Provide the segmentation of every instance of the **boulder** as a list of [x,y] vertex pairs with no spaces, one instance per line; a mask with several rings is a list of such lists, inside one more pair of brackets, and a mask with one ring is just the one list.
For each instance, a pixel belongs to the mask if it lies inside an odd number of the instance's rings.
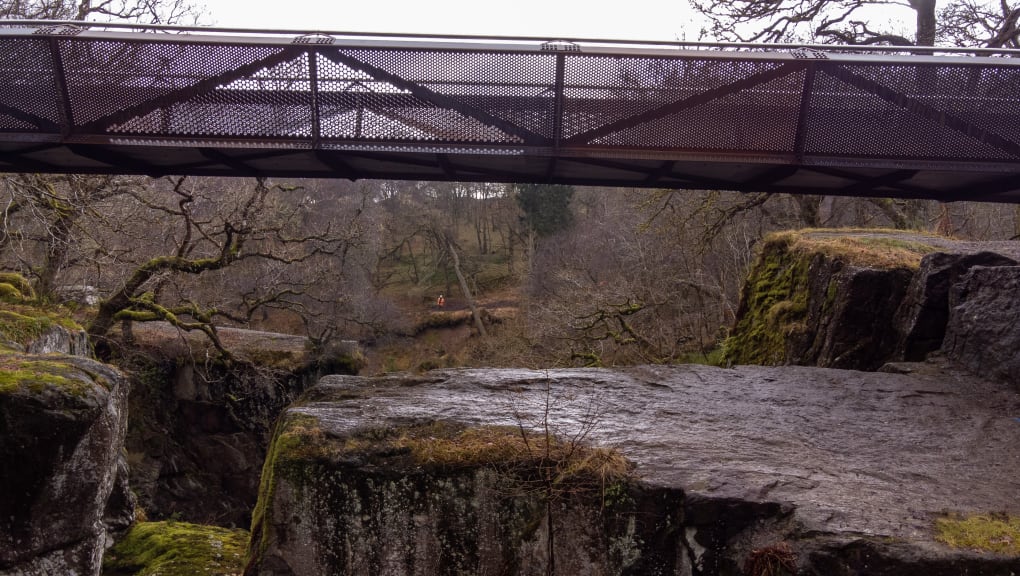
[[1020,303],[1020,266],[976,266],[964,275],[954,287],[951,295],[949,316],[943,348],[946,357],[977,374],[1016,385],[1020,384]]
[[[616,574],[673,574],[683,560],[678,527],[683,518],[682,491],[642,487],[625,481],[626,462],[607,451],[592,450],[566,440],[555,442],[549,451],[542,434],[523,435],[515,428],[468,427],[452,421],[415,419],[344,429],[331,424],[326,406],[337,390],[325,390],[314,401],[288,412],[282,420],[264,471],[262,496],[254,520],[247,575],[276,575],[333,574],[402,576],[444,574],[583,574],[597,576]],[[531,451],[522,438],[530,437]]]
[[84,330],[67,328],[63,326],[54,325],[28,342],[25,347],[25,352],[32,354],[58,354],[89,357],[92,353],[87,334]]
[[109,366],[81,357],[6,353],[0,356],[0,456],[0,494],[0,574],[98,576],[109,529],[122,527],[133,519],[134,503],[122,482],[118,498],[110,499],[125,471],[121,457],[126,426],[128,385],[121,373]]
[[[748,562],[769,553],[793,563],[798,574],[851,575],[1007,574],[1020,571],[1020,558],[953,548],[936,539],[936,520],[946,512],[1020,514],[1020,444],[1016,443],[1015,395],[999,386],[941,365],[923,364],[903,375],[800,367],[742,367],[669,366],[600,370],[461,370],[381,377],[326,377],[283,414],[264,468],[246,570],[248,576],[311,574],[546,574],[551,562],[555,574],[668,574],[702,576],[743,574]],[[549,434],[578,447],[612,451],[634,466],[624,477],[574,490],[571,483],[534,484],[535,472],[516,457],[465,457],[466,446],[497,455],[504,442],[478,431]]]
[[801,365],[874,371],[888,361],[896,342],[893,318],[922,254],[932,248],[916,239],[902,240],[893,235],[879,233],[857,234],[787,232],[768,237],[744,285],[734,327],[725,345],[725,358],[729,364]]
[[[874,371],[891,362],[918,362],[942,347],[950,315],[952,287],[973,267],[1010,267],[1020,260],[1020,242],[969,242],[905,232],[879,231],[802,231],[773,234],[767,238],[744,286],[734,326],[725,344],[725,358],[729,364],[800,365]],[[985,297],[984,304],[1000,308],[985,310],[988,317],[999,316],[1004,322],[1017,317],[1016,312],[1005,307],[1007,300],[991,301]]]
[[928,354],[941,349],[950,313],[950,291],[963,275],[974,266],[1015,266],[1017,261],[998,253],[983,251],[975,253],[954,253],[936,252],[923,257],[918,271],[915,275],[896,313],[894,324],[899,334],[895,359],[909,361],[923,361]]

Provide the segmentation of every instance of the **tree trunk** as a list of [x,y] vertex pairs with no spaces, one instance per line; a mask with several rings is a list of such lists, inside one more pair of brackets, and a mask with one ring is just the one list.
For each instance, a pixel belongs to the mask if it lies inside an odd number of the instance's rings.
[[823,196],[807,195],[794,195],[793,198],[797,204],[800,221],[803,226],[811,228],[816,228],[821,226],[819,215],[819,210]]
[[936,34],[936,0],[910,0],[910,6],[916,11],[916,29],[915,44],[919,46],[934,46]]
[[56,221],[50,224],[48,232],[47,247],[43,267],[39,270],[36,291],[39,296],[52,299],[55,294],[58,275],[67,262],[73,217],[71,210],[60,212]]
[[462,291],[469,305],[475,325],[481,337],[486,338],[487,333],[466,280],[461,271],[458,254],[452,243],[448,241],[447,245],[453,261],[455,273],[457,277]]

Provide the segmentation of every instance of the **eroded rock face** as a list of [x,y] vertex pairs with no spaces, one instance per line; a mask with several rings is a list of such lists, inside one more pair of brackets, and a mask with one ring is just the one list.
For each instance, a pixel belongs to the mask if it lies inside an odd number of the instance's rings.
[[21,575],[98,575],[107,541],[108,522],[114,529],[132,521],[134,505],[129,492],[111,505],[110,496],[123,472],[121,453],[126,426],[128,386],[123,376],[113,368],[85,358],[48,355],[9,354],[0,357],[4,370],[0,384],[0,462],[0,543],[0,574]]
[[[908,233],[879,231],[871,232],[791,232],[768,238],[744,286],[735,325],[727,344],[727,361],[739,364],[783,365],[787,364],[873,371],[890,362],[917,362],[942,349],[951,313],[951,292],[971,289],[956,287],[974,267],[988,267],[981,280],[992,290],[1009,288],[1009,269],[1020,260],[1020,242],[968,242]],[[984,347],[997,350],[1005,324],[1020,324],[1020,316],[1008,297],[998,299],[980,295],[983,319],[997,319],[994,329],[968,329],[965,347],[977,351]],[[992,281],[993,270],[1004,270],[1004,279]],[[1003,353],[985,359],[1008,363]],[[982,360],[966,360],[963,364],[974,369]],[[972,313],[978,303],[967,305]]]
[[84,330],[70,330],[61,326],[52,326],[49,330],[26,345],[25,351],[30,354],[59,354],[89,357],[91,353],[88,337]]
[[[283,418],[264,474],[262,499],[254,522],[250,558],[246,574],[251,576],[323,574],[411,576],[415,575],[544,574],[631,575],[674,574],[687,559],[679,553],[684,535],[677,529],[684,517],[682,491],[644,487],[622,481],[564,477],[567,469],[560,469],[554,481],[545,483],[535,461],[505,460],[451,465],[416,457],[411,449],[396,449],[384,441],[433,421],[418,419],[358,430],[340,428],[298,408]],[[310,409],[317,414],[326,398],[320,397]],[[510,430],[511,442],[518,432]]]
[[938,252],[924,257],[896,314],[895,325],[900,335],[894,360],[923,361],[929,353],[939,350],[942,346],[950,314],[950,292],[964,274],[976,266],[1012,266],[1017,263],[1011,258],[992,252],[980,252],[972,254],[958,254]]
[[[788,364],[874,371],[887,361],[897,341],[893,318],[912,277],[912,271],[903,265],[881,266],[857,263],[850,257],[830,249],[832,240],[826,236],[816,247],[811,234],[792,233],[768,238],[744,285],[734,327],[726,347],[726,360],[734,364],[784,365]],[[869,249],[882,250],[862,241],[860,245],[851,247],[859,252]]]
[[947,357],[975,373],[1020,386],[1020,304],[1020,266],[999,266],[993,267],[979,266],[971,269],[954,287],[943,349]]
[[[687,576],[738,575],[752,550],[789,543],[800,574],[825,575],[878,574],[900,575],[1020,573],[1020,559],[961,552],[935,542],[933,520],[942,513],[1020,512],[1020,446],[1015,415],[1020,409],[1016,395],[995,385],[937,365],[919,364],[907,375],[795,367],[722,369],[699,366],[643,367],[615,370],[475,370],[430,372],[423,376],[327,377],[287,411],[265,469],[247,576],[306,574],[544,574],[541,538],[543,515],[529,515],[542,497],[514,498],[500,467],[433,471],[399,450],[375,442],[415,422],[454,422],[467,427],[499,425],[551,431],[564,438],[578,433],[588,442],[613,446],[636,464],[636,483],[625,490],[631,501],[615,515],[585,501],[557,500],[555,541],[573,543],[556,552],[556,574],[677,574]],[[286,435],[300,429],[303,441]]]
[[354,343],[344,341],[317,355],[310,351],[307,338],[288,335],[227,328],[220,330],[221,341],[238,357],[252,362],[229,367],[206,360],[217,356],[202,335],[182,335],[168,325],[157,323],[136,324],[132,331],[137,346],[148,354],[131,372],[134,379],[131,396],[131,419],[126,444],[131,463],[131,484],[151,519],[176,518],[195,523],[248,528],[257,496],[260,473],[274,422],[281,411],[321,374],[357,370],[361,354]]

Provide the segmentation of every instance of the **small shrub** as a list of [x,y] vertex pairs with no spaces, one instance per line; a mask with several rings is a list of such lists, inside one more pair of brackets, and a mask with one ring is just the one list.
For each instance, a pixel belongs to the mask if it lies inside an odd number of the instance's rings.
[[796,555],[785,541],[774,545],[753,550],[745,562],[743,571],[745,576],[793,576],[797,572],[796,561]]

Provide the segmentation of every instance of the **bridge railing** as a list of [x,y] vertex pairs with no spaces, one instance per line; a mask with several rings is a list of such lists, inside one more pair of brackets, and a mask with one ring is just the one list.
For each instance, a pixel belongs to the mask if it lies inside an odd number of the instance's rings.
[[0,151],[8,152],[7,169],[177,173],[247,173],[504,180],[519,179],[626,185],[760,189],[842,188],[842,192],[929,196],[939,186],[960,193],[974,178],[945,179],[946,172],[977,176],[994,191],[1012,190],[1020,164],[1020,60],[1014,51],[886,47],[776,46],[334,33],[309,33],[0,21]]

